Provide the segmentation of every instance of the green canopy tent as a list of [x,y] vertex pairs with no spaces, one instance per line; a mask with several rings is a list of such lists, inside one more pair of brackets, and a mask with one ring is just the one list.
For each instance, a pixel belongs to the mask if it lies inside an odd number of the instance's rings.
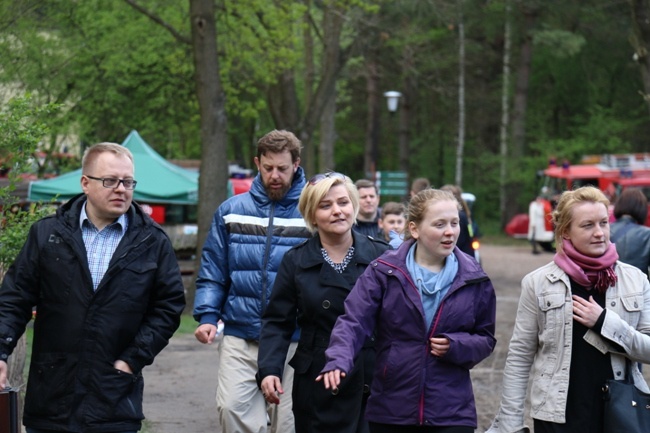
[[[135,177],[138,182],[133,197],[135,201],[145,203],[194,205],[198,203],[198,172],[185,169],[167,161],[151,148],[134,129],[121,144],[130,150],[134,157],[135,169]],[[30,182],[28,196],[29,201],[50,201],[56,197],[56,201],[66,201],[82,192],[80,182],[83,170],[79,169],[52,179]]]

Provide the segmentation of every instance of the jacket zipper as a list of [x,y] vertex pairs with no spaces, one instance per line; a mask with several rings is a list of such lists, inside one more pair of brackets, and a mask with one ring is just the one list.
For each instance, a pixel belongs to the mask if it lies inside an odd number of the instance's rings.
[[272,241],[273,229],[272,231],[275,209],[276,205],[274,201],[271,206],[271,210],[269,218],[269,223],[267,227],[267,235],[265,251],[263,260],[262,277],[262,286],[261,313],[260,318],[266,309],[267,301],[268,272],[267,269],[268,263],[270,255],[270,250],[272,245]]
[[[419,408],[419,425],[424,425],[424,394],[426,371],[426,358],[429,354],[429,346],[428,341],[434,334],[439,322],[444,305],[444,299],[440,305],[436,314],[434,325],[432,328],[431,332],[425,342],[424,360],[421,374]],[[410,277],[410,275],[400,268],[380,259],[377,261],[386,265],[400,272],[407,280],[420,296],[416,286]],[[384,369],[384,377],[386,372],[386,366]]]
[[424,390],[425,386],[426,370],[426,357],[429,356],[429,346],[428,339],[432,338],[438,325],[440,319],[442,315],[442,311],[444,306],[444,300],[440,305],[437,312],[434,324],[427,340],[425,347],[425,358],[424,367],[422,373],[421,388],[421,392],[419,410],[419,421],[420,425],[424,425],[424,404],[425,394]]

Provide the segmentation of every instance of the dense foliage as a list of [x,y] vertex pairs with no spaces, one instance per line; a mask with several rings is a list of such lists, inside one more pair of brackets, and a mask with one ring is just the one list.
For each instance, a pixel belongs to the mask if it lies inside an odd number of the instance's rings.
[[38,143],[48,134],[48,119],[56,112],[57,107],[53,105],[35,106],[33,102],[29,97],[12,99],[0,111],[0,155],[2,159],[1,167],[7,175],[9,181],[7,185],[0,188],[0,281],[8,266],[12,263],[22,247],[26,239],[28,230],[33,222],[50,212],[46,207],[37,208],[33,205],[25,209],[13,193],[21,173],[25,173],[32,163],[33,155]]
[[[253,0],[215,0],[221,75],[225,86],[230,158],[251,167],[255,139],[270,129],[285,126],[275,113],[292,112],[307,113],[324,73],[327,48],[331,48],[325,11],[332,8],[345,17],[338,41],[342,68],[336,79],[334,168],[356,178],[364,176],[364,157],[371,136],[377,136],[377,169],[398,170],[398,135],[407,134],[410,177],[427,176],[435,186],[454,182],[459,116],[459,27],[464,27],[466,124],[462,187],[478,196],[477,220],[498,222],[501,104],[506,19],[512,23],[512,81],[509,98],[513,106],[524,100],[525,112],[514,110],[512,121],[524,126],[522,140],[511,135],[506,184],[521,186],[512,202],[522,211],[538,189],[536,174],[552,156],[577,163],[584,154],[648,151],[648,109],[639,66],[632,57],[630,5],[626,0],[597,0],[590,2],[488,0],[303,0],[281,1]],[[60,0],[0,1],[0,81],[9,87],[33,92],[42,103],[56,102],[64,106],[63,118],[53,125],[55,134],[76,134],[81,142],[120,141],[134,128],[167,158],[198,158],[200,154],[200,130],[189,34],[188,3],[168,0],[87,0],[76,2]],[[382,98],[377,126],[372,126],[371,77],[379,93],[394,89],[404,92],[399,114],[391,117]],[[315,159],[322,144],[318,129],[309,143]],[[280,81],[293,83],[278,91]],[[506,14],[506,1],[512,4],[512,13]],[[397,120],[405,113],[409,116],[405,124]]]

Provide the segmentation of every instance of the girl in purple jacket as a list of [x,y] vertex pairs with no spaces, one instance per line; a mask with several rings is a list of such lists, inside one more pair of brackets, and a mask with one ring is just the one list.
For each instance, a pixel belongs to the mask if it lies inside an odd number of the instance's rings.
[[371,433],[397,432],[436,433],[473,433],[477,425],[476,409],[469,370],[489,355],[495,347],[495,320],[496,298],[491,281],[476,261],[455,247],[459,232],[459,204],[451,193],[428,188],[413,197],[409,205],[406,240],[398,250],[388,251],[370,264],[345,301],[345,314],[339,317],[333,330],[326,354],[327,363],[316,380],[324,383],[325,388],[333,391],[346,386],[346,376],[366,338],[374,334],[376,339],[376,366],[366,413]]

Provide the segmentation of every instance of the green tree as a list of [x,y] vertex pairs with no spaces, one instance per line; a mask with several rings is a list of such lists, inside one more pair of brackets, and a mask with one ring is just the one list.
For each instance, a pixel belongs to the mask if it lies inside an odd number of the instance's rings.
[[[2,157],[1,167],[10,180],[8,186],[0,188],[0,209],[2,213],[0,221],[0,281],[7,269],[14,261],[26,239],[28,231],[33,222],[49,213],[50,209],[30,207],[26,210],[22,209],[18,200],[13,194],[21,175],[30,164],[37,146],[49,134],[48,121],[58,108],[52,104],[38,106],[28,95],[27,97],[11,99],[0,111],[0,153]],[[9,369],[8,381],[13,386],[23,386],[23,371],[26,359],[26,341],[24,335],[19,341],[12,355],[8,361]],[[19,404],[22,408],[22,397]]]

